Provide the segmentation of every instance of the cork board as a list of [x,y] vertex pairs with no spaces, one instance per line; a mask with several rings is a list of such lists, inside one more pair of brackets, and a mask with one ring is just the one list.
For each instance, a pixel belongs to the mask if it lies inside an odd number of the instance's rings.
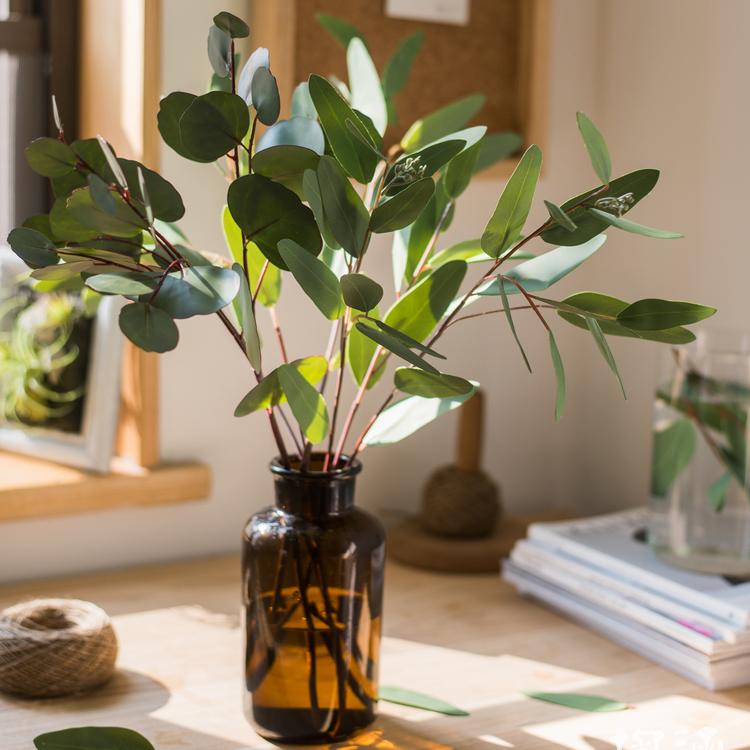
[[472,124],[486,124],[489,132],[513,130],[528,136],[533,116],[529,109],[529,54],[533,45],[530,0],[471,0],[470,20],[468,26],[460,26],[390,18],[385,16],[383,0],[294,0],[293,39],[293,81],[306,80],[310,73],[333,74],[346,81],[345,53],[341,45],[318,25],[315,14],[322,12],[345,19],[359,29],[365,37],[377,67],[380,71],[404,37],[421,30],[424,34],[424,42],[414,65],[409,84],[396,98],[399,121],[386,140],[392,142],[416,119],[454,100],[475,92],[485,93],[488,102]]

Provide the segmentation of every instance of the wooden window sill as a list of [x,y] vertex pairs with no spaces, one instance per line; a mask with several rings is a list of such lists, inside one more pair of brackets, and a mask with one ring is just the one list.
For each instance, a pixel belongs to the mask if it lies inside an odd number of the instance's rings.
[[115,465],[111,474],[99,475],[33,458],[0,452],[0,522],[90,512],[125,507],[143,507],[207,499],[211,488],[211,473],[208,466],[197,462],[166,464],[148,468]]

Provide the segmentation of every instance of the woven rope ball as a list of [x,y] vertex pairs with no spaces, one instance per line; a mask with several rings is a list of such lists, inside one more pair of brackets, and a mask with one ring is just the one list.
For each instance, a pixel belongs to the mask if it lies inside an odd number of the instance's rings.
[[117,639],[109,617],[101,608],[89,602],[72,599],[38,599],[14,605],[0,612],[0,690],[26,697],[59,697],[88,691],[106,682],[113,674],[118,650]]

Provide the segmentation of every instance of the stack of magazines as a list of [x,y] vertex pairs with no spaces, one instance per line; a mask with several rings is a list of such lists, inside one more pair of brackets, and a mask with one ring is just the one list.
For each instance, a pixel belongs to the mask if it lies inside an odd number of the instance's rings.
[[503,577],[523,593],[535,597],[576,620],[650,659],[712,690],[730,688],[750,682],[750,582],[719,576],[692,572],[663,563],[648,545],[646,536],[647,510],[640,509],[579,520],[531,524],[526,539],[518,542],[503,567]]

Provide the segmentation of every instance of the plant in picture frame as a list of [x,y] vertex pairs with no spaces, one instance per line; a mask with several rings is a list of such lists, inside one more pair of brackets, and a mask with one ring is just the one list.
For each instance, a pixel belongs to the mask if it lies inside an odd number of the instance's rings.
[[[478,316],[495,315],[505,320],[526,367],[531,368],[514,324],[514,314],[530,312],[544,329],[557,382],[553,412],[560,418],[565,408],[565,371],[553,328],[555,318],[588,331],[611,371],[620,379],[608,337],[623,336],[677,345],[694,339],[687,327],[715,313],[713,307],[652,298],[628,302],[594,291],[555,299],[548,290],[602,248],[610,229],[658,239],[680,236],[631,221],[630,212],[655,186],[660,172],[644,168],[615,178],[602,134],[582,112],[577,122],[598,181],[594,186],[560,203],[545,200],[549,215],[538,227],[526,227],[542,165],[542,151],[533,143],[522,153],[485,226],[464,241],[446,248],[439,244],[461,196],[477,173],[516,151],[519,137],[470,125],[485,99],[475,93],[420,118],[390,147],[383,138],[397,118],[393,97],[406,83],[421,37],[406,38],[381,76],[357,30],[329,16],[320,20],[346,47],[348,84],[313,74],[291,93],[291,117],[279,120],[281,98],[265,48],[258,48],[242,66],[234,42],[250,34],[244,21],[221,12],[208,32],[208,56],[214,72],[209,93],[172,92],[161,101],[157,125],[166,144],[187,160],[219,164],[227,179],[226,205],[221,218],[230,258],[224,259],[211,248],[194,248],[174,224],[185,214],[180,194],[165,178],[135,161],[117,157],[103,137],[67,142],[61,122],[57,138],[39,138],[26,149],[31,168],[50,178],[56,199],[49,215],[33,217],[9,235],[9,243],[37,278],[78,279],[100,294],[125,297],[119,327],[134,344],[148,351],[165,352],[178,346],[178,320],[215,314],[257,385],[238,398],[237,417],[263,412],[279,455],[271,464],[277,503],[252,517],[244,533],[245,677],[247,715],[262,735],[277,740],[324,741],[348,735],[373,721],[376,705],[383,580],[384,533],[378,521],[354,505],[354,483],[364,448],[399,441],[470,398],[479,384],[457,372],[440,351],[443,339]],[[327,341],[290,356],[275,309],[283,287],[298,287],[331,326]],[[393,288],[387,298],[384,286],[367,272],[371,241],[376,233],[393,237]],[[277,339],[261,343],[256,320],[267,310]],[[344,403],[344,381],[351,377],[356,388],[351,402]]]

